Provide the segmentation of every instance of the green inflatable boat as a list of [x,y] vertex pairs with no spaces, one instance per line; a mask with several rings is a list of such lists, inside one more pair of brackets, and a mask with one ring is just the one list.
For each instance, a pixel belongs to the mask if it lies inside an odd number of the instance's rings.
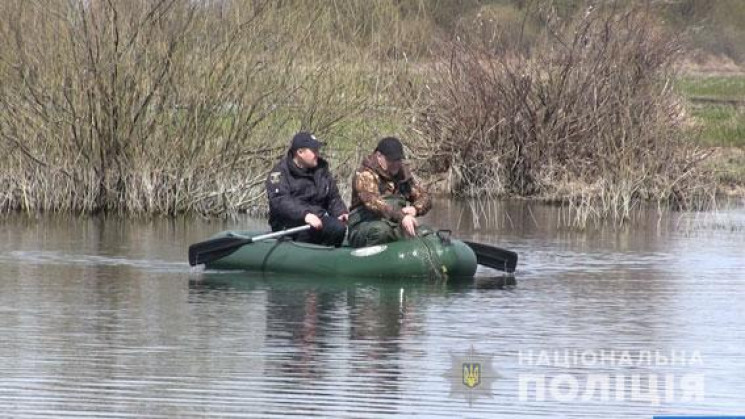
[[[192,245],[189,250],[189,261],[191,265],[203,264],[209,269],[238,269],[252,271],[298,274],[326,277],[405,278],[442,277],[473,277],[477,267],[477,255],[465,242],[451,238],[449,231],[425,232],[414,238],[363,248],[340,247],[336,248],[292,241],[285,238],[271,238],[279,233],[262,234],[228,231],[220,233],[209,240]],[[280,235],[287,235],[287,230]]]

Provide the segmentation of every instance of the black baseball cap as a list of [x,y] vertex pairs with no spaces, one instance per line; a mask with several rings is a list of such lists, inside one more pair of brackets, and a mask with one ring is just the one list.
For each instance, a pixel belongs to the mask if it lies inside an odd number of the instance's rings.
[[312,134],[308,132],[298,132],[293,138],[290,149],[293,152],[299,149],[304,148],[308,148],[313,150],[318,151],[320,147],[324,145],[324,143],[320,141]]
[[375,149],[377,151],[384,155],[387,159],[392,161],[403,160],[405,157],[404,153],[403,146],[399,139],[394,137],[386,137],[381,139]]

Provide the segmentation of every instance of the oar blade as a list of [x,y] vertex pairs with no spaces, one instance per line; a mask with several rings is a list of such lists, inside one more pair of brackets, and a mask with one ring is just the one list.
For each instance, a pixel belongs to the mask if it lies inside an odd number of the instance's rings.
[[251,239],[235,237],[220,237],[191,245],[188,252],[189,264],[193,266],[200,264],[206,264],[229,255],[245,244],[251,243]]
[[229,232],[227,236],[212,239],[191,245],[189,248],[188,256],[190,265],[207,264],[214,261],[229,255],[244,245],[267,239],[283,237],[311,229],[311,225],[304,225],[296,227],[255,236],[249,237]]
[[518,260],[518,254],[512,251],[481,243],[463,240],[476,254],[478,264],[502,271],[510,273],[514,272],[516,268]]

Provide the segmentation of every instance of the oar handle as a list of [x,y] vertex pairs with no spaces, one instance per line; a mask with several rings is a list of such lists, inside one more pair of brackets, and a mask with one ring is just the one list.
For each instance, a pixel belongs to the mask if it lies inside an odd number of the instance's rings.
[[297,233],[308,230],[312,227],[306,224],[306,225],[296,227],[282,230],[265,234],[255,236],[251,237],[240,235],[234,233],[230,235],[233,237],[243,238],[249,240],[249,242],[254,242],[269,239],[280,237]]

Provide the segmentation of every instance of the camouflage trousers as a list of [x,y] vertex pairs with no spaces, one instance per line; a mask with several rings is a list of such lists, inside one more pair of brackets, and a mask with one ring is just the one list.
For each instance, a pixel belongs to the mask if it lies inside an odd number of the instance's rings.
[[393,221],[380,219],[382,220],[362,221],[353,224],[350,219],[348,234],[349,245],[356,248],[382,244],[398,240],[406,236],[401,226]]
[[[383,219],[364,208],[358,208],[350,213],[348,224],[348,241],[351,246],[356,248],[377,245],[399,240],[406,238],[406,234],[400,224],[391,220]],[[406,200],[400,196],[388,196],[383,199],[397,210],[401,209],[408,205]]]

